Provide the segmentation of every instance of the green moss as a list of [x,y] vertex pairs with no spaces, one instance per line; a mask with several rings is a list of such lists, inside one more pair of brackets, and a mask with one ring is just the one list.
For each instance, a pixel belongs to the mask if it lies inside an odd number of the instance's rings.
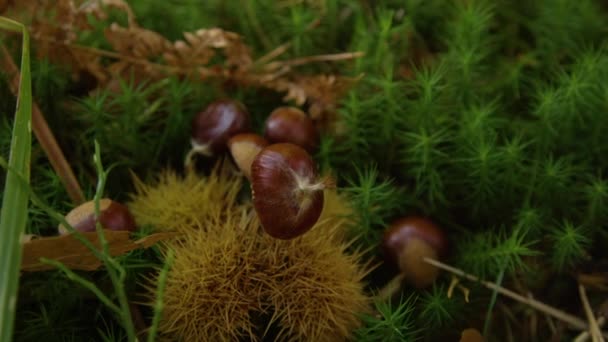
[[[412,213],[428,214],[446,229],[453,248],[448,262],[490,280],[504,273],[503,285],[541,292],[547,280],[593,261],[606,261],[606,219],[608,215],[608,134],[608,56],[606,34],[607,7],[598,0],[467,1],[446,5],[444,1],[301,1],[286,6],[288,2],[266,0],[245,2],[204,1],[134,2],[132,6],[140,24],[173,40],[183,38],[182,32],[217,26],[242,34],[256,58],[289,41],[292,46],[280,59],[349,51],[363,51],[364,57],[346,62],[309,65],[298,70],[305,72],[327,71],[349,76],[365,76],[339,102],[338,115],[347,132],[344,136],[324,135],[316,159],[322,169],[336,174],[341,190],[352,199],[358,214],[352,232],[358,247],[369,248],[370,261],[378,261],[378,244],[383,230],[394,218]],[[190,119],[218,95],[241,99],[252,112],[255,130],[261,134],[265,117],[277,106],[284,104],[279,93],[245,87],[226,87],[214,82],[191,82],[172,78],[137,86],[125,79],[118,92],[102,91],[95,94],[77,94],[69,73],[46,60],[34,62],[34,94],[89,196],[94,193],[93,140],[98,140],[104,151],[104,162],[114,167],[108,179],[106,195],[123,200],[131,189],[131,170],[145,180],[166,166],[180,168],[189,145]],[[482,321],[492,296],[488,290],[476,288],[478,312],[463,310],[466,304],[444,297],[449,277],[442,277],[434,288],[421,291],[407,290],[410,300],[377,304],[382,317],[367,317],[365,326],[358,333],[362,340],[372,340],[390,330],[405,340],[418,336],[433,339],[433,330],[444,329],[456,337],[464,324]],[[81,307],[66,299],[65,304],[45,302],[22,309],[19,336],[26,340],[49,334],[53,321],[77,326],[82,319],[62,314]],[[32,185],[36,193],[60,212],[69,210],[69,199],[38,146],[34,146]],[[7,156],[13,98],[4,81],[0,83],[0,151]],[[515,341],[524,334],[494,304],[490,336],[514,336]],[[51,234],[57,223],[32,208],[29,232]],[[156,254],[131,254],[134,275],[159,261]],[[543,299],[550,304],[577,293],[568,286],[547,294]],[[99,24],[93,34],[81,38],[82,44],[106,48]],[[114,321],[99,328],[105,336],[122,333]],[[550,329],[542,322],[537,335],[539,341],[551,338]],[[370,290],[385,280],[372,279]],[[40,330],[27,330],[35,324]],[[56,293],[48,290],[47,299]]]

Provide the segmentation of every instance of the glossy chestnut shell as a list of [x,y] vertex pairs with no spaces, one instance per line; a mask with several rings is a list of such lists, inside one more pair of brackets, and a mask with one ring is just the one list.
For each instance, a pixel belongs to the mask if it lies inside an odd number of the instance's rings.
[[284,106],[277,108],[270,114],[265,123],[264,135],[267,140],[272,143],[291,143],[300,146],[312,154],[318,146],[319,142],[319,136],[312,120],[308,117],[306,113],[295,107]]
[[448,249],[448,241],[442,229],[429,219],[418,216],[410,216],[395,220],[384,233],[382,247],[390,265],[396,266],[405,274],[407,279],[415,286],[419,288],[425,287],[429,285],[434,281],[438,274],[438,269],[422,260],[422,258],[427,257],[435,259],[444,257],[447,253]]
[[237,134],[247,132],[251,130],[251,122],[250,115],[245,106],[239,101],[228,99],[222,99],[213,102],[207,106],[205,110],[197,114],[192,121],[192,129],[191,136],[193,145],[205,146],[208,154],[215,154],[225,151],[227,148],[226,144],[231,137]]
[[[105,198],[100,200],[100,209],[99,222],[104,229],[120,231],[118,230],[133,231],[136,229],[136,222],[126,205]],[[88,201],[75,208],[68,213],[65,218],[68,223],[76,230],[82,232],[90,232],[96,230],[95,213],[95,205],[94,201]],[[60,223],[59,228],[60,234],[66,234],[70,232]]]
[[279,239],[293,239],[307,232],[314,226],[321,214],[324,202],[324,185],[318,182],[318,176],[315,163],[310,155],[303,149],[296,145],[288,143],[280,143],[267,146],[257,155],[252,164],[252,194],[254,207],[265,231],[270,235]]

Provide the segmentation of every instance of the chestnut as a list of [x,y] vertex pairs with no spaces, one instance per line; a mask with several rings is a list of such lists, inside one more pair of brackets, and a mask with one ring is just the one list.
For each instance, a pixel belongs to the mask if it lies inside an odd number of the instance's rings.
[[415,288],[423,288],[432,284],[438,276],[439,272],[438,268],[425,262],[423,258],[438,259],[444,257],[447,252],[448,246],[448,242],[443,230],[430,220],[426,218],[417,216],[410,216],[397,219],[393,222],[385,232],[383,236],[382,247],[386,256],[388,257],[389,262],[397,266],[402,274],[405,280],[412,284]]
[[228,146],[234,161],[238,167],[243,173],[247,179],[251,180],[251,166],[255,157],[265,147],[269,145],[268,141],[259,135],[254,133],[241,133],[234,136],[228,140]]
[[466,328],[468,329],[464,329],[461,333],[461,336],[459,342],[484,342],[485,340],[483,336],[477,329],[473,328]]
[[320,217],[324,202],[324,190],[327,186],[326,181],[319,181],[315,163],[309,153],[299,146],[289,143],[279,143],[267,146],[259,152],[253,161],[251,168],[252,198],[255,210],[265,231],[275,238],[287,240],[300,236],[312,228]]
[[213,102],[207,106],[205,110],[197,114],[192,121],[191,144],[197,153],[209,156],[223,152],[227,149],[226,145],[229,138],[236,134],[251,131],[251,123],[250,114],[242,103],[236,100],[222,99]]
[[265,123],[264,134],[266,139],[272,143],[291,143],[301,147],[313,154],[319,143],[319,136],[312,120],[308,117],[306,113],[295,107],[284,106],[277,108],[270,114]]
[[[110,199],[105,198],[100,200],[100,212],[98,220],[104,229],[115,230],[134,231],[136,227],[135,219],[126,206]],[[78,231],[83,232],[90,232],[96,230],[95,213],[95,201],[88,201],[71,210],[65,217],[68,224]],[[63,224],[59,224],[58,230],[61,235],[70,233]]]

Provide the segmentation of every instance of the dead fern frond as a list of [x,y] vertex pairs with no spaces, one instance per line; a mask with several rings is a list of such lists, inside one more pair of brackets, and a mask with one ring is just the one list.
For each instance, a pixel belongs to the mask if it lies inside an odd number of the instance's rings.
[[[176,75],[200,81],[217,79],[239,85],[270,89],[285,94],[284,101],[294,101],[299,105],[307,104],[311,108],[310,113],[321,128],[328,128],[335,120],[335,106],[344,91],[358,79],[345,78],[335,75],[301,75],[294,70],[299,66],[312,63],[346,60],[362,57],[362,53],[345,53],[329,55],[309,56],[280,61],[275,59],[288,49],[289,44],[282,45],[256,61],[250,48],[239,34],[218,28],[203,28],[193,32],[184,32],[182,40],[170,41],[161,34],[139,26],[132,10],[124,0],[91,0],[87,1],[60,0],[56,1],[25,1],[17,7],[28,8],[14,15],[23,16],[29,12],[32,36],[38,55],[72,68],[74,77],[84,72],[94,75],[100,87],[112,86],[118,79],[129,76],[142,81],[156,80],[172,75]],[[81,45],[78,38],[96,29],[89,23],[90,17],[107,22],[103,34],[112,51]],[[110,20],[109,10],[117,10],[125,13],[127,17],[126,27]]]

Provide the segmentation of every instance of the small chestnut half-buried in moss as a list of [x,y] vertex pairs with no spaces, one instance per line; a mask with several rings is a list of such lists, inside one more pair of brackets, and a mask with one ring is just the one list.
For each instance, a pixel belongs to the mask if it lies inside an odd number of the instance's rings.
[[393,222],[385,232],[383,237],[382,246],[389,262],[397,266],[402,274],[403,278],[417,288],[423,288],[432,284],[439,274],[439,270],[434,266],[424,261],[424,258],[428,258],[438,260],[446,255],[448,247],[448,242],[443,230],[430,220],[426,218],[417,216],[411,216],[398,219]]
[[306,113],[296,107],[284,106],[275,109],[265,121],[264,135],[267,140],[272,143],[292,143],[301,147],[311,153],[316,149],[319,143],[319,136],[312,120],[308,117]]
[[251,166],[258,153],[265,147],[269,145],[268,141],[259,135],[254,133],[242,133],[236,135],[229,139],[228,146],[232,157],[235,163],[247,179],[251,180]]
[[264,229],[268,234],[276,238],[286,240],[295,238],[305,233],[315,225],[321,213],[324,202],[324,189],[330,185],[329,181],[319,179],[315,164],[312,158],[302,147],[289,143],[279,143],[266,146],[255,158],[251,167],[253,204]]
[[[127,206],[112,200],[105,198],[100,200],[100,212],[98,220],[104,229],[119,231],[121,230],[128,231],[134,231],[136,227],[135,219],[130,212]],[[90,232],[96,230],[95,213],[95,203],[93,200],[84,203],[73,209],[65,216],[66,222],[76,230],[82,232]],[[68,229],[61,223],[58,228],[59,233],[63,235],[69,233]]]

